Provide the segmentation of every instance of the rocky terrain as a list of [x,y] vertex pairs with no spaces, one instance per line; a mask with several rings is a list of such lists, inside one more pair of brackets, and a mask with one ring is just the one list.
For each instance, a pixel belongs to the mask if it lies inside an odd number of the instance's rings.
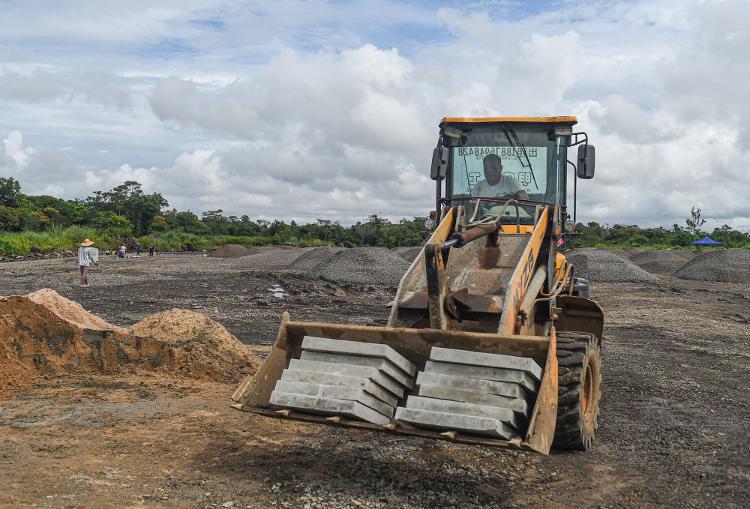
[[[27,369],[0,398],[0,506],[13,507],[410,507],[691,507],[744,507],[750,496],[750,437],[745,429],[750,410],[750,285],[735,274],[733,282],[681,279],[665,271],[639,282],[593,281],[591,292],[607,312],[603,346],[603,389],[597,445],[588,453],[554,453],[548,456],[372,432],[276,420],[230,409],[234,378],[252,371],[269,350],[283,310],[300,320],[361,323],[384,319],[402,268],[387,257],[340,256],[348,264],[359,259],[394,267],[387,278],[344,282],[319,268],[334,261],[339,252],[306,262],[306,269],[294,270],[293,263],[314,250],[260,249],[236,259],[186,254],[121,259],[103,257],[100,271],[92,270],[90,288],[78,288],[76,259],[21,261],[0,264],[0,295],[22,295],[50,288],[29,296],[4,300],[2,317],[6,335],[43,334],[31,319],[39,317],[76,337],[81,327],[114,326],[116,337],[142,337],[140,351],[134,340],[129,357],[105,356],[105,364],[93,362],[82,332],[73,352],[88,363],[53,363],[61,354],[55,343],[28,359]],[[593,274],[632,265],[644,271],[632,254],[612,253],[597,267],[598,254],[587,255]],[[721,265],[690,270],[716,278],[736,267],[721,257]],[[170,354],[175,363],[152,364],[157,347]],[[205,364],[203,372],[179,367]],[[23,328],[14,327],[14,320],[25,320]],[[3,355],[18,356],[15,348]]]

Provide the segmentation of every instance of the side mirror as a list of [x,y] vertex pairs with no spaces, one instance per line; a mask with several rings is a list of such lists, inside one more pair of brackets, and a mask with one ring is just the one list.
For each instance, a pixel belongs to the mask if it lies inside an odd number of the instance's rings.
[[595,147],[587,144],[579,145],[577,160],[577,177],[581,179],[590,179],[594,177],[595,167]]
[[444,180],[447,174],[448,160],[448,149],[439,144],[434,150],[433,153],[431,168],[431,180]]

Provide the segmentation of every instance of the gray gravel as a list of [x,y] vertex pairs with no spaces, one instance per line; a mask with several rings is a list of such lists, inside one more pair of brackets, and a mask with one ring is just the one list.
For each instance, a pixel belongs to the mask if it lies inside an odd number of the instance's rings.
[[321,267],[328,262],[338,253],[346,249],[341,247],[317,247],[306,252],[294,261],[288,268],[290,270],[301,273],[310,273]]
[[347,249],[336,254],[330,261],[310,272],[310,276],[323,278],[336,283],[379,286],[396,286],[411,264],[397,254],[386,248],[378,247],[364,247]]
[[420,253],[424,246],[419,246],[415,247],[399,247],[391,249],[397,254],[406,260],[411,263]]
[[750,284],[750,250],[742,249],[713,249],[701,251],[691,260],[675,272],[675,276],[682,279]]
[[[316,465],[327,465],[326,474],[311,482],[310,475],[303,478],[273,478],[270,491],[278,497],[279,507],[300,508],[434,508],[481,508],[507,507],[513,490],[520,484],[529,468],[530,453],[499,450],[410,437],[401,439],[386,437],[374,432],[361,432],[371,440],[351,440],[347,438],[348,430],[322,427],[313,438],[301,437],[298,445],[292,446],[303,457],[309,457],[309,471],[314,471]],[[288,445],[285,454],[294,454]],[[457,458],[472,458],[463,461]]]
[[568,258],[573,264],[575,268],[575,275],[596,282],[657,282],[657,276],[646,271],[629,260],[611,252],[592,248],[585,248],[568,251]]
[[694,257],[694,253],[687,250],[644,250],[639,252],[631,254],[630,260],[645,270],[652,273],[661,275],[672,274],[679,269]]
[[240,267],[246,267],[250,269],[265,270],[284,270],[306,253],[310,251],[310,248],[295,249],[267,248],[260,252],[236,259],[231,266]]

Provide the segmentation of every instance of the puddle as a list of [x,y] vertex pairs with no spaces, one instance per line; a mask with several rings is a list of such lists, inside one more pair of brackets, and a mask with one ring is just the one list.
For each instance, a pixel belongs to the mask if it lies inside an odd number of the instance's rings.
[[267,288],[271,293],[273,297],[281,299],[285,298],[287,295],[285,291],[280,285],[276,284],[274,284],[271,288]]

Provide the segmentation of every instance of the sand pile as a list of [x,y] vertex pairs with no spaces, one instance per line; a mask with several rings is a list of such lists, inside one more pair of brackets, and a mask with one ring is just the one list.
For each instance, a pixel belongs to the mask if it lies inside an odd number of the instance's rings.
[[[235,338],[216,322],[191,312],[169,311],[162,314],[166,324],[159,326],[157,318],[149,317],[135,326],[135,330],[151,336],[140,337],[119,328],[110,330],[86,328],[59,316],[44,305],[24,296],[0,297],[0,396],[5,397],[9,392],[32,382],[36,375],[55,375],[96,373],[103,374],[157,372],[177,376],[234,382],[253,372],[256,366],[255,357]],[[177,319],[184,323],[176,324]]]
[[645,270],[654,274],[668,275],[675,272],[693,258],[694,253],[686,250],[644,250],[632,253],[630,260]]
[[310,275],[314,277],[320,277],[341,284],[348,284],[382,286],[397,286],[401,278],[411,264],[389,249],[380,247],[349,248],[336,254],[331,260],[312,271]]
[[247,248],[241,245],[235,244],[226,244],[208,253],[208,257],[229,258],[237,258],[245,256],[252,254],[252,252]]
[[250,356],[248,348],[243,344],[221,324],[204,315],[188,310],[174,308],[148,316],[128,329],[130,333],[140,337],[146,337],[154,339],[190,350],[194,348],[200,348],[208,355],[237,367],[252,363],[256,360]]
[[46,288],[27,294],[26,297],[35,302],[44,306],[59,317],[79,327],[88,329],[101,330],[112,330],[120,328],[111,324],[101,318],[85,310],[81,305],[62,296],[52,289]]
[[327,263],[336,255],[341,252],[346,250],[346,248],[336,247],[318,247],[305,252],[292,263],[288,266],[288,270],[301,273],[312,273]]
[[575,268],[575,275],[596,282],[655,282],[658,278],[653,274],[644,270],[629,260],[611,252],[592,248],[570,250],[567,254],[568,258],[573,264]]
[[750,284],[750,250],[742,249],[725,249],[715,250],[702,250],[673,274],[682,279]]
[[421,252],[423,248],[421,245],[416,247],[401,247],[393,248],[393,251],[407,261],[411,263]]

